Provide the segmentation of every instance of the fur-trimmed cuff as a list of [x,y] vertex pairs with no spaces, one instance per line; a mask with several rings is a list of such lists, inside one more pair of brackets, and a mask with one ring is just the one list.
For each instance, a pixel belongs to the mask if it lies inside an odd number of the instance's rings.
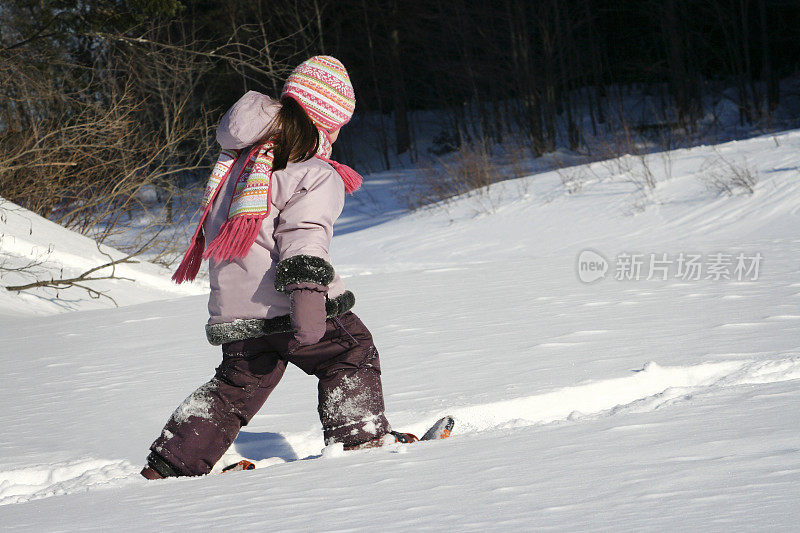
[[353,292],[346,290],[340,295],[331,299],[326,299],[326,311],[327,317],[333,317],[340,316],[355,306],[355,298]]
[[279,262],[276,268],[275,283],[275,288],[281,292],[286,292],[286,287],[292,284],[306,282],[315,283],[327,286],[334,280],[335,274],[333,266],[324,259],[316,256],[306,255],[297,255],[285,259]]

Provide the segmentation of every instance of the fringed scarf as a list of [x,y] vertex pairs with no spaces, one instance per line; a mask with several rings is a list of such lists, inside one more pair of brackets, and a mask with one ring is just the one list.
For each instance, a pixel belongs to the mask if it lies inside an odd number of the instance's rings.
[[[206,248],[203,224],[219,192],[226,181],[236,160],[243,150],[222,150],[207,183],[201,205],[202,213],[196,230],[181,263],[172,278],[177,284],[195,279],[203,259],[230,260],[246,256],[258,236],[263,220],[270,214],[273,153],[274,143],[268,142],[253,148],[248,155],[248,159],[236,179],[235,189],[229,205],[227,218],[216,237]],[[361,186],[362,177],[351,168],[328,158],[331,152],[332,144],[327,134],[320,129],[320,142],[316,157],[332,165],[343,180],[346,193],[351,194]]]

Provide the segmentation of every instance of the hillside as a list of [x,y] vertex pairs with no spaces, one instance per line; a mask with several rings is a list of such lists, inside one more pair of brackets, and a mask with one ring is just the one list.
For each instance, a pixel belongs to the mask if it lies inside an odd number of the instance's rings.
[[[0,197],[0,286],[17,286],[45,280],[74,278],[94,268],[125,258],[126,254],[107,246],[99,246],[92,239],[73,232]],[[170,281],[168,270],[134,256],[131,261],[95,271],[90,277],[111,277],[116,278],[82,283],[97,293],[92,293],[83,288],[74,286],[58,290],[41,287],[19,292],[0,290],[0,316],[43,315],[79,310],[110,308],[144,302],[205,293],[202,283],[178,286]]]
[[[119,309],[94,309],[75,302],[76,312],[45,316],[0,316],[0,505],[0,520],[7,531],[271,529],[281,531],[520,530],[617,531],[640,530],[794,530],[800,518],[800,409],[800,278],[800,130],[783,134],[653,156],[645,161],[659,184],[651,191],[640,189],[641,160],[586,165],[568,170],[582,181],[579,190],[569,194],[558,172],[531,175],[446,204],[409,214],[400,212],[388,194],[408,177],[386,173],[370,176],[364,194],[387,201],[368,210],[358,196],[350,198],[332,249],[335,266],[358,300],[354,310],[372,330],[380,353],[388,418],[396,429],[417,432],[444,413],[456,416],[456,430],[451,440],[347,453],[323,445],[316,412],[316,382],[295,368],[290,369],[264,408],[243,431],[222,462],[248,457],[258,464],[256,471],[148,483],[138,476],[149,445],[176,404],[211,375],[220,355],[202,336],[206,313],[204,295],[157,297],[166,272]],[[704,185],[727,161],[759,177],[752,193],[722,194]],[[580,255],[589,249],[592,261],[607,264],[605,278],[586,284],[579,279]],[[4,308],[27,314],[33,299],[2,300]],[[698,279],[679,262],[699,255]],[[634,257],[641,261],[639,277],[625,266]]]

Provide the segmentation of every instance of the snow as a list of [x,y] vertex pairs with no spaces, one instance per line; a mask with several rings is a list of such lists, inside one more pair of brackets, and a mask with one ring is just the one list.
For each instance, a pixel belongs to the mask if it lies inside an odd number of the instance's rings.
[[343,443],[334,443],[324,447],[321,452],[321,457],[326,459],[343,457],[346,456]]
[[[9,531],[98,530],[202,530],[357,531],[366,529],[624,531],[636,530],[795,531],[800,520],[800,326],[798,264],[800,248],[800,130],[649,157],[659,182],[654,191],[643,193],[631,179],[633,171],[598,162],[571,170],[587,178],[581,190],[569,195],[556,172],[532,175],[432,209],[404,215],[391,203],[370,209],[350,198],[332,247],[335,266],[357,298],[356,311],[372,331],[380,354],[388,417],[395,430],[421,433],[445,413],[457,420],[451,439],[349,452],[323,442],[316,411],[316,380],[293,367],[215,470],[245,457],[257,464],[256,470],[197,478],[148,482],[138,476],[148,448],[177,404],[213,375],[220,351],[205,342],[206,296],[163,292],[157,282],[119,282],[120,309],[75,296],[66,313],[49,299],[2,296],[0,323],[0,523]],[[701,255],[702,279],[683,278],[672,262],[665,278],[615,279],[625,253],[676,259],[682,254]],[[753,194],[720,195],[706,189],[701,178],[705,168],[719,156],[744,162],[761,178]],[[715,254],[763,256],[757,279],[707,279]],[[586,284],[578,279],[578,257],[587,249],[608,262],[604,278]],[[369,195],[381,199],[397,184],[384,172],[366,184]],[[36,246],[77,242],[81,239],[43,224],[51,233]],[[90,243],[64,245],[63,252],[87,259],[97,249]]]
[[[208,383],[201,387],[193,394],[186,398],[176,409],[170,417],[179,423],[186,422],[189,418],[193,416],[206,419],[210,419],[211,400],[210,393],[214,391],[208,390],[215,386]],[[162,430],[162,433],[169,434],[169,430]]]
[[[98,246],[92,239],[70,231],[54,223],[0,197],[0,285],[7,286],[21,285],[40,280],[72,278],[88,270],[128,255],[106,246]],[[93,282],[85,284],[109,296],[94,298],[82,288],[74,287],[57,291],[43,288],[18,293],[0,290],[0,315],[45,315],[77,310],[112,308],[116,306],[204,293],[208,286],[201,282],[178,286],[171,282],[169,271],[154,264],[132,258],[136,263],[117,264],[112,270],[116,279]],[[111,267],[96,271],[93,276],[108,276],[112,274]],[[3,270],[23,267],[33,265],[26,269],[29,273],[9,272]]]

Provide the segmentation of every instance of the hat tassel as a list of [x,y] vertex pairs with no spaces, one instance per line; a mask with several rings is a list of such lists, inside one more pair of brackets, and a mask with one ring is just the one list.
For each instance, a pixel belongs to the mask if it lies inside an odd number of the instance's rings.
[[327,158],[317,155],[317,157],[331,164],[343,180],[346,193],[352,194],[360,188],[363,182],[363,177],[349,166]]

